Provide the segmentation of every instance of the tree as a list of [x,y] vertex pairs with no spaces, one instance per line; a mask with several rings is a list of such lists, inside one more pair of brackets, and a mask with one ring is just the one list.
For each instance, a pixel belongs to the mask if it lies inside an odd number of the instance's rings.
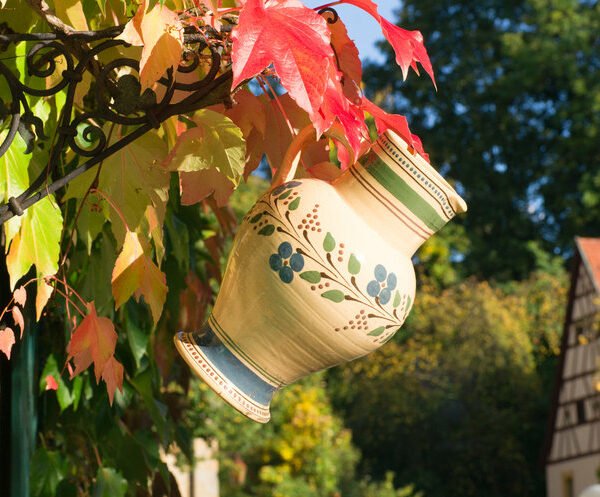
[[375,353],[331,372],[329,390],[335,405],[341,409],[363,455],[362,470],[381,478],[386,471],[395,471],[399,485],[412,482],[429,497],[451,495],[472,496],[539,495],[543,493],[543,476],[536,467],[545,429],[545,418],[549,407],[552,378],[547,374],[548,362],[556,359],[566,291],[566,276],[536,274],[523,283],[513,283],[512,288],[504,290],[470,279],[446,289],[440,289],[426,280],[421,289],[408,322],[395,339]]
[[[364,112],[382,116],[382,111],[360,94],[362,70],[357,50],[334,11],[326,6],[318,13],[296,0],[195,0],[193,5],[179,0],[133,2],[129,0],[68,2],[62,1],[0,0],[0,75],[0,223],[10,290],[2,288],[0,343],[2,362],[16,354],[27,340],[35,351],[40,370],[28,369],[27,391],[39,391],[40,422],[31,463],[31,495],[177,495],[178,491],[159,455],[174,443],[189,457],[189,432],[182,427],[190,371],[174,358],[172,331],[195,329],[201,324],[217,290],[236,218],[228,202],[236,187],[252,173],[263,159],[285,179],[287,172],[279,168],[286,148],[298,130],[312,125],[318,137],[333,128],[339,141],[347,142],[348,154],[338,154],[343,168],[368,145]],[[376,18],[405,72],[419,63],[433,80],[433,72],[419,33],[406,31],[381,18],[374,3],[364,0],[347,0]],[[394,128],[416,149],[425,154],[400,115],[393,121],[378,120],[380,129]],[[308,166],[329,159],[329,140],[321,140],[304,156]],[[287,92],[277,95],[269,86],[274,77]],[[251,79],[261,91],[250,92]],[[319,174],[306,168],[299,175]]]
[[530,0],[469,2],[465,1],[417,1],[407,0],[398,12],[401,25],[418,25],[427,40],[437,74],[438,91],[435,95],[419,80],[410,79],[404,82],[400,72],[391,63],[393,56],[386,48],[387,63],[366,68],[367,88],[378,103],[405,114],[420,133],[435,165],[448,170],[469,205],[469,214],[462,219],[471,243],[464,263],[469,274],[503,279],[524,278],[535,268],[540,251],[569,255],[574,235],[596,235],[600,219],[600,201],[598,196],[600,148],[597,132],[600,128],[598,64],[598,32],[600,28],[600,8],[597,2]]

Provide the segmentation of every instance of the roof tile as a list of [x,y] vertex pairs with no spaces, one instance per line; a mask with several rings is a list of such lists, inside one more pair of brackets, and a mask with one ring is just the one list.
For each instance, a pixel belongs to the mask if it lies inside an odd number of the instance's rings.
[[594,282],[595,288],[600,292],[600,238],[589,238],[577,237],[577,241],[581,254],[585,261],[586,265],[591,272],[591,276]]

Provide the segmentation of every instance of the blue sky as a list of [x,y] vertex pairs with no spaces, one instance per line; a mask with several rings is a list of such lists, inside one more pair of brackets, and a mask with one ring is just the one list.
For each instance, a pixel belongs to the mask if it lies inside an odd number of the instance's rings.
[[[383,39],[379,25],[372,17],[361,9],[351,5],[339,5],[334,7],[347,27],[350,38],[354,40],[358,48],[361,60],[365,61],[367,59],[383,63],[384,59],[375,44]],[[400,2],[396,0],[375,0],[379,14],[393,22],[397,19],[393,12],[400,6]],[[325,4],[328,0],[304,0],[305,5],[312,8]]]

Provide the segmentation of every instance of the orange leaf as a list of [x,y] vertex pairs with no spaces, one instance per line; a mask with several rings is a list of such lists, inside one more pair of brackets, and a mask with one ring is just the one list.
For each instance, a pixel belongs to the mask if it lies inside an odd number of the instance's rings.
[[125,237],[123,248],[116,261],[112,276],[112,291],[117,309],[133,295],[138,299],[143,295],[145,301],[150,307],[155,325],[161,315],[166,298],[167,290],[165,275],[159,269],[150,258],[146,256],[136,233],[128,231]]
[[25,288],[21,286],[15,290],[13,296],[14,299],[16,303],[17,303],[22,307],[26,306],[25,305],[27,296]]
[[[267,160],[272,169],[276,169],[280,166],[289,145],[293,137],[283,114],[276,100],[268,100],[264,105],[267,119],[265,137],[261,145],[262,149],[267,156]],[[311,123],[308,114],[298,106],[287,93],[277,97],[294,130],[298,131]],[[302,157],[307,166],[319,163],[329,159],[326,140],[307,147],[303,152]]]
[[55,379],[52,375],[47,375],[45,379],[46,385],[45,390],[56,390],[58,389],[58,385]]
[[254,130],[258,130],[264,137],[266,126],[266,116],[264,108],[260,98],[253,94],[248,89],[242,89],[233,95],[234,105],[223,113],[233,121],[242,131],[244,139]]
[[131,44],[143,47],[140,63],[140,79],[142,91],[151,86],[163,76],[169,68],[174,68],[179,64],[183,46],[183,27],[176,13],[157,3],[150,11],[146,12],[147,2],[143,0],[135,15],[126,25],[123,32],[118,38]]
[[75,375],[88,367],[93,360],[96,378],[98,382],[103,369],[107,362],[114,353],[117,337],[112,321],[105,317],[99,317],[96,312],[94,303],[92,302],[86,305],[88,313],[74,332],[67,347],[68,356],[67,360],[74,358],[76,366]]
[[20,310],[17,306],[13,306],[11,310],[13,319],[16,324],[18,325],[21,331],[20,336],[20,338],[22,338],[24,330],[24,319],[22,314]]
[[0,350],[5,354],[8,359],[10,359],[12,346],[15,342],[15,337],[14,333],[11,328],[6,327],[4,330],[0,330]]
[[107,386],[107,390],[109,397],[110,404],[112,405],[115,391],[116,391],[117,386],[122,393],[123,391],[122,386],[124,369],[122,364],[117,361],[113,355],[107,362],[102,372],[102,378],[105,382]]
[[214,193],[215,199],[219,207],[223,207],[228,204],[229,199],[235,188],[235,186],[229,178],[215,169],[206,169],[192,172],[180,172],[181,205],[191,205],[199,202]]

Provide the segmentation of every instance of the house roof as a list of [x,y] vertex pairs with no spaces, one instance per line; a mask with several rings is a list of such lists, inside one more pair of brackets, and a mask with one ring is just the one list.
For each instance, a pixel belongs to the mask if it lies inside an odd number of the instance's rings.
[[600,293],[600,238],[589,238],[577,237],[576,242],[582,257],[582,259],[592,279],[595,288],[598,293]]

